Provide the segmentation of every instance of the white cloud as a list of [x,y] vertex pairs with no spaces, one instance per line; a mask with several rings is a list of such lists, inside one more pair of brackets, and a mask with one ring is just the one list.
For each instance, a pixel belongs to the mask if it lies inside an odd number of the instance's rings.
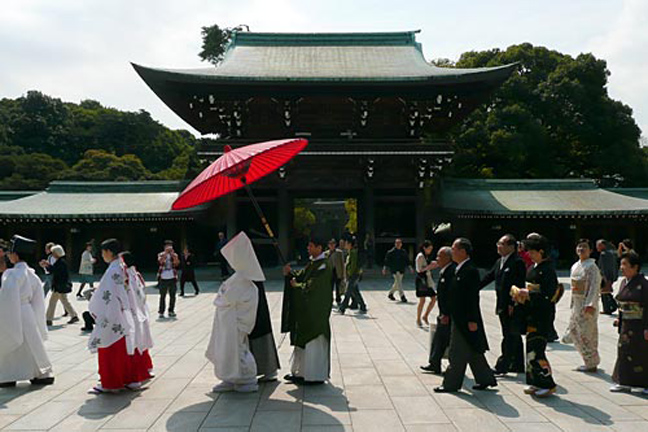
[[644,134],[648,134],[648,30],[645,26],[648,22],[648,3],[644,0],[624,0],[618,15],[612,19],[609,31],[593,40],[590,46],[591,50],[599,57],[605,59],[612,74],[610,78],[609,91],[612,97],[618,99],[631,106],[634,110],[635,117],[640,124]]

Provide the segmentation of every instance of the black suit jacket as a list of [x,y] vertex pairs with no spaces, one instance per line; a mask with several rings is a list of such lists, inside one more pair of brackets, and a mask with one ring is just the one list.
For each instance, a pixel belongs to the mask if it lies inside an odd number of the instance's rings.
[[481,281],[480,288],[483,288],[495,280],[496,298],[497,296],[496,309],[496,313],[499,314],[507,311],[509,306],[514,306],[515,303],[510,294],[511,287],[516,286],[522,288],[525,286],[526,274],[526,267],[523,260],[515,252],[507,258],[502,268],[500,269],[502,257],[497,260],[492,268],[484,277]]
[[[476,266],[469,260],[463,264],[459,270],[455,273],[455,279],[452,287],[451,304],[451,318],[458,329],[465,337],[473,349],[481,353],[486,352],[489,348],[480,309],[480,275]],[[477,323],[478,328],[477,331],[470,331],[468,327],[469,322]]]
[[450,295],[451,297],[452,284],[454,284],[456,264],[452,261],[441,274],[437,285],[437,304],[441,315],[450,316],[451,314],[451,302]]

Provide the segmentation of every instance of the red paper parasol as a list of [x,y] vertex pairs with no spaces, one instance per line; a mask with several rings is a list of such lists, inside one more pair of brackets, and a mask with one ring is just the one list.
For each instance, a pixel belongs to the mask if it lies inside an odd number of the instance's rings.
[[230,146],[225,146],[225,153],[209,166],[190,183],[180,195],[173,204],[172,209],[177,210],[185,209],[199,205],[230,193],[254,182],[275,171],[284,165],[305,148],[308,143],[306,139],[285,139],[254,144],[232,150]]
[[173,210],[187,209],[207,202],[242,188],[246,189],[261,220],[279,255],[281,261],[285,264],[285,260],[279,248],[275,237],[264,215],[249,186],[252,183],[273,172],[283,166],[307,146],[308,141],[304,139],[285,139],[254,144],[232,150],[230,146],[225,146],[224,154],[208,167],[189,184],[172,205]]

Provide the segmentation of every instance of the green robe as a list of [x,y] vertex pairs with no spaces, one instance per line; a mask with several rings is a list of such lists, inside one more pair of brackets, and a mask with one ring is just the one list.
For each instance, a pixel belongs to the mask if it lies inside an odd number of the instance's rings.
[[[290,332],[291,345],[305,348],[306,344],[323,334],[330,341],[330,325],[329,320],[332,307],[332,269],[329,265],[327,258],[310,261],[304,269],[297,271],[286,277],[284,293],[285,298],[282,316],[282,332]],[[294,277],[298,285],[292,287],[289,282]]]

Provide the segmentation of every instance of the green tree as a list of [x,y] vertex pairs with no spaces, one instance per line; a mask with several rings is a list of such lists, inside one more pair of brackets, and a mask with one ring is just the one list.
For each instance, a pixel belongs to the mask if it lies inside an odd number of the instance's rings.
[[506,178],[540,178],[591,177],[596,179],[623,178],[622,184],[633,185],[644,184],[648,174],[648,160],[639,147],[640,130],[632,116],[631,108],[609,97],[606,86],[609,74],[606,63],[590,54],[581,54],[575,58],[543,47],[524,44],[511,46],[503,52],[497,49],[463,54],[456,67],[483,67],[519,62],[518,71],[496,91],[489,103],[477,109],[455,130],[453,138],[457,145],[455,161],[450,169],[451,175]]
[[241,31],[245,28],[249,31],[249,27],[245,25],[240,25],[236,27],[226,27],[222,28],[216,24],[209,26],[205,26],[201,28],[202,46],[201,52],[198,54],[202,61],[207,61],[215,65],[219,64],[223,60],[225,53],[234,33]]
[[152,174],[146,168],[137,156],[130,154],[120,156],[100,150],[88,150],[82,159],[73,166],[62,178],[68,180],[101,181],[126,181],[145,180],[151,178]]
[[49,155],[40,153],[25,154],[22,150],[14,150],[12,154],[2,151],[8,148],[0,148],[0,189],[7,190],[43,190],[53,180],[57,179],[65,173],[68,168],[64,162]]

